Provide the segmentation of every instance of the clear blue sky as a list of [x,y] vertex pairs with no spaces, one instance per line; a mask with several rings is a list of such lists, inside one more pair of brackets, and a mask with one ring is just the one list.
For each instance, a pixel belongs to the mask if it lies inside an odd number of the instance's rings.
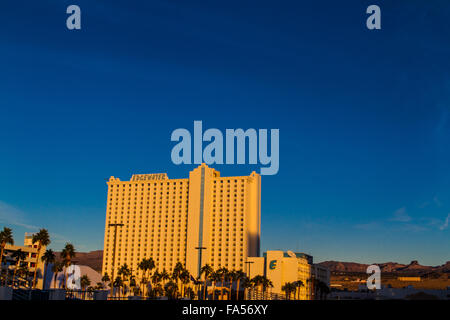
[[[333,260],[372,262],[419,260],[421,264],[438,265],[450,259],[450,167],[450,3],[446,1],[239,1],[65,1],[57,0],[17,1],[0,3],[0,226],[12,226],[17,242],[22,242],[24,232],[46,227],[53,236],[52,248],[59,250],[67,240],[73,242],[79,251],[102,249],[107,189],[105,179],[113,175],[126,181],[134,173],[166,173],[171,177],[186,177],[193,166],[172,164],[170,134],[176,128],[192,129],[194,120],[202,120],[205,128],[280,128],[280,170],[277,175],[262,177],[262,249],[288,249],[312,253],[316,261]],[[77,3],[82,9],[82,31],[70,31],[65,28],[66,6]],[[377,3],[382,9],[382,30],[370,31],[365,28],[366,7]],[[224,166],[215,166],[224,175],[248,174],[261,166]]]

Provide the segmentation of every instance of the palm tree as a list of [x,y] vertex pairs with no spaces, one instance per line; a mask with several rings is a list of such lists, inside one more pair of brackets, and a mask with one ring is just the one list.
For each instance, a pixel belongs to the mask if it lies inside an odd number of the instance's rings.
[[[244,298],[245,300],[246,292],[248,292],[253,288],[254,284],[253,279],[251,279],[244,274],[244,278],[243,276],[242,280],[244,291]],[[248,289],[249,291],[247,291]]]
[[106,273],[102,276],[101,280],[103,284],[104,283],[106,284],[107,282],[110,283],[110,287],[111,286],[110,279],[109,275]]
[[267,282],[268,281],[266,277],[265,276],[257,275],[250,281],[252,282],[254,286],[259,287],[258,291],[262,293],[263,293],[264,289],[264,286]]
[[56,284],[58,273],[62,271],[63,269],[63,263],[61,262],[56,262],[52,264],[52,269],[54,280],[54,287],[56,290]]
[[126,287],[125,282],[127,281],[129,276],[131,276],[131,272],[127,265],[128,264],[125,264],[121,266],[118,271],[118,276],[121,276],[122,280],[123,290],[123,295],[125,295],[125,289]]
[[168,283],[164,285],[164,288],[166,296],[170,299],[172,299],[176,298],[178,292],[178,288],[177,284],[173,281],[169,281]]
[[185,290],[186,286],[190,283],[190,280],[191,276],[188,270],[187,269],[183,269],[179,277],[181,281],[182,287],[181,291],[182,297],[185,297]]
[[209,276],[213,271],[212,267],[208,264],[207,264],[201,268],[200,273],[200,277],[202,273],[203,275],[204,273],[204,293],[203,300],[207,299],[206,298],[207,284],[207,280],[209,277]]
[[296,286],[295,284],[290,282],[286,282],[282,287],[281,290],[285,292],[287,301],[288,299],[289,301],[291,297],[291,293],[295,291],[296,290]]
[[[14,241],[12,233],[12,229],[5,227],[4,227],[3,231],[0,232],[0,270],[1,272],[1,268],[4,250],[6,244],[10,244],[13,245],[14,243]],[[6,280],[6,275],[5,278]]]
[[221,279],[221,291],[220,289],[221,295],[221,299],[223,299],[223,289],[225,280],[228,276],[229,271],[228,270],[226,267],[223,267],[219,269],[218,268],[217,273],[220,275]]
[[28,255],[28,254],[20,249],[19,249],[14,252],[13,251],[12,257],[15,258],[16,262],[16,264],[13,275],[13,288],[14,286],[14,282],[16,277],[16,273],[18,269],[20,266],[20,262],[26,259]]
[[213,285],[213,290],[212,300],[215,300],[215,291],[216,283],[220,281],[221,281],[222,277],[220,273],[216,271],[217,272],[212,272],[209,276],[210,281],[212,281]]
[[[146,259],[144,258],[138,265],[138,269],[143,271],[143,274],[141,279],[141,283],[144,287],[145,289],[145,284],[147,284],[147,272],[151,272],[151,270],[155,268],[155,263],[153,259],[152,258]],[[145,295],[144,290],[143,290],[143,294]]]
[[39,259],[40,257],[40,253],[42,246],[47,246],[51,243],[49,234],[47,230],[45,229],[40,229],[38,233],[33,234],[32,241],[33,244],[38,243],[37,253],[36,266],[34,271],[33,282],[32,288],[35,289],[36,285],[36,281],[38,266]]
[[304,285],[303,281],[299,280],[292,283],[295,285],[297,293],[297,299],[300,300],[301,296],[301,287],[304,287]]
[[268,288],[272,288],[273,286],[273,284],[271,280],[270,280],[265,276],[263,276],[262,281],[263,298],[264,299],[266,299],[266,293]]
[[75,257],[76,253],[74,247],[71,243],[66,243],[65,247],[64,248],[61,252],[61,254],[60,254],[63,261],[64,267],[64,288],[68,287],[67,286],[66,282],[67,276],[67,268],[71,265],[73,257]]
[[130,288],[133,293],[133,295],[139,295],[140,293],[140,289],[137,285],[136,281],[136,277],[133,275],[130,276],[129,284]]
[[[27,264],[24,264],[20,265],[17,271],[17,277],[19,278],[21,277],[27,279],[28,275],[29,275],[29,271],[28,266]],[[20,286],[20,280],[19,282],[19,288]],[[29,281],[25,282],[28,283],[28,282]]]
[[[80,283],[81,285],[82,291],[85,291],[86,287],[90,286],[91,282],[88,276],[87,275],[83,275],[80,279]],[[86,292],[83,292],[83,296],[85,300],[86,294]]]
[[181,273],[183,272],[184,268],[181,262],[177,262],[172,273],[172,279],[176,281],[177,287],[179,287],[179,282]]
[[121,277],[119,276],[118,275],[113,283],[113,288],[118,288],[117,292],[119,293],[119,300],[120,298],[120,289],[123,285],[123,282]]
[[235,272],[235,278],[237,282],[236,296],[236,300],[240,299],[239,298],[240,281],[244,279],[246,277],[245,273],[241,270],[239,270]]
[[326,294],[327,296],[330,292],[330,289],[326,283],[320,280],[316,279],[316,284],[315,285],[317,289],[319,298],[321,300],[325,297],[326,299]]
[[87,275],[83,275],[80,279],[80,282],[82,290],[83,290],[88,286],[92,283],[91,282],[88,276]]
[[200,278],[197,278],[193,280],[194,289],[195,291],[194,293],[197,295],[198,299],[199,300],[200,300],[201,294],[200,285],[201,287],[202,282]]
[[190,287],[188,287],[187,289],[186,287],[185,296],[192,300],[195,296],[195,294],[194,290]]
[[158,284],[161,280],[161,274],[156,270],[150,278],[151,278],[151,281],[154,286]]
[[163,285],[165,288],[165,281],[170,279],[170,276],[164,268],[163,270],[160,274],[161,280],[163,281]]
[[43,278],[45,283],[45,277],[48,264],[53,263],[55,262],[56,258],[55,254],[54,254],[53,250],[49,249],[47,249],[43,255],[41,259],[44,264],[44,269]]
[[233,284],[236,280],[237,282],[237,274],[235,270],[232,270],[227,273],[227,281],[229,281],[229,294],[228,299],[231,300],[231,295]]

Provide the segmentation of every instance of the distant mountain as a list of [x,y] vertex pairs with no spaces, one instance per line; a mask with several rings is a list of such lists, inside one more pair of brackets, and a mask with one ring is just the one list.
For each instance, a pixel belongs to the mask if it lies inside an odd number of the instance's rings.
[[[76,252],[76,255],[73,260],[75,264],[88,266],[98,272],[101,272],[102,266],[103,250],[95,250],[97,251],[85,252]],[[56,252],[57,261],[61,261],[60,252]]]
[[[394,262],[378,263],[373,263],[379,266],[382,272],[393,273],[404,273],[425,274],[433,272],[437,272],[450,273],[450,261],[447,261],[444,265],[438,266],[424,266],[419,264],[417,260],[413,260],[410,264],[407,265]],[[325,261],[318,264],[328,268],[331,272],[354,273],[365,273],[369,265],[351,262],[329,261]]]

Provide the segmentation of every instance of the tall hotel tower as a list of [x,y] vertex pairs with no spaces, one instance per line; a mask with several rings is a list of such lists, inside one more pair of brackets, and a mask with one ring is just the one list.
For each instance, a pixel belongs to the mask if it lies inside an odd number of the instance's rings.
[[261,176],[253,171],[249,176],[231,177],[221,177],[219,172],[203,164],[190,172],[188,179],[169,179],[166,174],[145,174],[133,175],[130,181],[123,181],[112,176],[108,182],[108,193],[104,245],[103,272],[111,276],[113,270],[115,278],[119,267],[126,263],[133,270],[133,274],[139,274],[137,265],[144,258],[153,258],[159,271],[165,270],[170,273],[178,261],[185,265],[193,276],[198,276],[200,268],[208,263],[214,270],[224,266],[229,269],[244,270],[247,257],[259,256],[260,246],[260,198]]

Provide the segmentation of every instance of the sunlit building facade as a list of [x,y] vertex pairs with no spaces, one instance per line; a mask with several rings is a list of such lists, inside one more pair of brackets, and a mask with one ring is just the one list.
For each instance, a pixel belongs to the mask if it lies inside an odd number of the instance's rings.
[[296,295],[292,295],[292,299],[309,300],[316,299],[319,297],[314,297],[315,293],[314,286],[314,280],[318,280],[329,286],[330,278],[330,271],[324,267],[313,263],[313,257],[304,253],[295,253],[291,251],[286,252],[279,250],[271,250],[264,253],[262,257],[248,257],[249,266],[246,271],[252,278],[258,275],[265,276],[271,281],[273,286],[269,291],[274,294],[285,295],[282,289],[285,284],[300,281],[303,285],[299,287],[299,291]]
[[259,255],[260,237],[260,201],[261,180],[260,175],[253,172],[248,176],[222,177],[218,171],[203,164],[190,172],[188,179],[169,179],[167,174],[143,174],[133,175],[130,181],[123,181],[114,177],[109,178],[104,243],[103,272],[111,276],[114,267],[115,276],[120,266],[127,264],[134,274],[138,274],[138,263],[144,258],[154,258],[157,270],[171,272],[177,262],[182,262],[193,276],[197,276],[201,267],[209,263],[215,270],[221,267],[244,270],[247,257]]

